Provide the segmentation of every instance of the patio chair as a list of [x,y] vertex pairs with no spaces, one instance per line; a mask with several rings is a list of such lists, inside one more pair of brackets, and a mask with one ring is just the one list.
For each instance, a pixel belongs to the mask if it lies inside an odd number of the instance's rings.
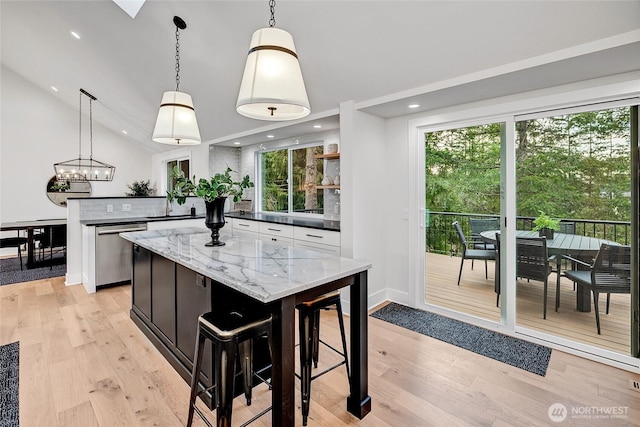
[[[582,265],[589,268],[589,270],[569,270],[564,272],[564,276],[577,283],[590,289],[593,294],[594,307],[596,320],[597,332],[600,336],[601,332],[598,301],[600,293],[607,293],[606,310],[606,314],[609,314],[610,298],[610,293],[630,294],[631,256],[631,250],[630,246],[622,246],[602,244],[598,253],[592,265],[577,259],[566,257],[576,264]],[[559,291],[557,288],[556,301],[556,311],[559,304]]]
[[[469,218],[469,224],[471,228],[473,244],[473,249],[480,249],[495,250],[495,245],[491,243],[487,243],[482,240],[480,233],[491,230],[498,230],[500,226],[498,218]],[[472,258],[471,268],[473,271],[474,261]],[[487,269],[487,262],[485,259],[485,269]]]
[[[552,270],[557,273],[557,282],[556,286],[559,287],[561,272],[563,267],[562,264],[566,264],[566,255],[552,255],[549,259],[551,265],[557,265],[557,257],[560,257],[560,266]],[[559,223],[559,228],[558,232],[564,234],[576,234],[576,222],[565,221]],[[575,265],[572,261],[571,266],[571,270],[576,270]],[[574,292],[576,289],[575,284],[574,282],[573,288]],[[564,268],[566,271],[566,265]],[[572,254],[567,254],[570,256]]]
[[[540,281],[543,282],[543,318],[546,319],[547,307],[548,283],[548,277],[552,271],[549,261],[545,238],[533,237],[518,237],[516,240],[516,276],[523,279]],[[500,290],[500,281],[496,279],[495,289],[497,296],[497,306],[499,302]],[[500,237],[497,233],[497,250],[500,251]]]
[[481,243],[481,242],[473,240],[467,240],[458,222],[454,221],[452,224],[455,228],[463,247],[463,251],[457,285],[459,286],[464,262],[465,259],[474,260],[485,260],[485,278],[488,278],[488,270],[486,262],[488,260],[495,260],[495,249],[473,249],[473,245]]

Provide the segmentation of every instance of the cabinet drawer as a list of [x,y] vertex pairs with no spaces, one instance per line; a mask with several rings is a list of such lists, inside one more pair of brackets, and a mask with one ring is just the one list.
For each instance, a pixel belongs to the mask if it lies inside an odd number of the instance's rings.
[[261,234],[260,236],[260,240],[264,242],[271,243],[277,243],[283,245],[288,245],[293,246],[295,241],[291,238],[283,237],[272,235]]
[[294,246],[306,249],[308,249],[324,253],[340,256],[341,252],[341,248],[338,246],[334,246],[305,241],[299,240],[295,240]]
[[252,221],[241,219],[236,218],[232,218],[232,222],[233,230],[249,231],[258,233],[260,231],[259,227],[260,223],[256,221]]
[[332,231],[319,229],[314,229],[302,227],[295,227],[294,232],[294,239],[309,242],[318,243],[326,245],[336,246],[340,247],[340,233],[336,231]]
[[278,224],[261,222],[259,226],[261,234],[265,234],[289,238],[294,238],[294,227],[290,225]]

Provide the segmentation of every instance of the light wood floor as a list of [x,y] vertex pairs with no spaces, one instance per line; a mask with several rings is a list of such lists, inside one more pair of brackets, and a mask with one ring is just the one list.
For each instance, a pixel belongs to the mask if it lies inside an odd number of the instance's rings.
[[[180,426],[185,424],[189,388],[129,319],[130,286],[119,286],[88,295],[82,286],[65,287],[61,278],[0,286],[0,345],[20,340],[20,426]],[[372,412],[361,421],[346,412],[347,380],[343,370],[338,369],[312,382],[312,402],[309,426],[530,426],[553,425],[546,414],[550,405],[561,402],[568,408],[603,407],[623,407],[626,414],[623,419],[595,420],[590,425],[640,425],[640,393],[629,390],[629,380],[640,381],[640,376],[553,350],[547,376],[541,377],[370,317],[369,322],[369,390],[373,404]],[[256,388],[253,406],[247,408],[241,398],[235,401],[234,424],[239,423],[271,403],[265,386]],[[325,339],[335,345],[340,341],[334,313],[322,313],[322,332]],[[564,425],[585,425],[585,419],[574,419],[570,416]],[[269,426],[269,418],[262,417],[256,425]],[[329,352],[321,352],[321,360],[328,359]]]
[[[630,294],[611,294],[610,314],[605,314],[606,296],[600,296],[600,313],[601,335],[597,334],[593,302],[591,312],[577,312],[576,307],[576,293],[573,289],[573,284],[567,278],[561,277],[561,294],[559,311],[555,312],[555,300],[556,274],[552,273],[549,277],[547,305],[547,320],[543,319],[543,282],[519,280],[517,286],[516,322],[520,325],[539,331],[609,350],[626,355],[630,355]],[[488,279],[485,278],[484,263],[476,261],[472,271],[470,261],[465,261],[460,286],[456,286],[460,264],[460,258],[437,254],[427,253],[426,298],[429,303],[496,322],[500,320],[500,310],[496,305],[496,295],[494,291],[494,263],[490,261],[488,265]]]

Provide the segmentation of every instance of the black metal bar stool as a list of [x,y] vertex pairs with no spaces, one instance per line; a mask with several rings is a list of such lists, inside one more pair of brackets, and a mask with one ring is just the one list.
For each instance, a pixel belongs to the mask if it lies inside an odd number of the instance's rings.
[[[306,426],[310,407],[311,381],[340,366],[345,364],[348,378],[350,377],[345,330],[339,290],[322,296],[313,300],[302,303],[297,306],[299,314],[300,360],[301,372],[300,377],[301,383],[303,425]],[[341,352],[320,339],[320,311],[331,309],[332,305],[336,308],[340,327],[343,351]],[[343,360],[319,373],[312,375],[312,361],[314,368],[318,367],[319,346],[320,342],[343,357]]]
[[[199,377],[206,338],[214,343],[214,374],[215,380],[213,388],[215,395],[217,427],[231,427],[234,392],[236,357],[240,356],[240,363],[243,374],[244,393],[247,401],[247,405],[251,405],[252,384],[253,376],[253,339],[266,335],[269,341],[269,347],[271,351],[271,314],[266,317],[249,317],[235,311],[231,312],[219,311],[206,313],[198,317],[198,327],[195,351],[195,359],[192,372],[191,388],[187,427],[192,425],[194,410],[200,416],[207,425],[212,426],[202,412],[196,407],[199,385]],[[245,426],[270,410],[270,406],[244,424]]]

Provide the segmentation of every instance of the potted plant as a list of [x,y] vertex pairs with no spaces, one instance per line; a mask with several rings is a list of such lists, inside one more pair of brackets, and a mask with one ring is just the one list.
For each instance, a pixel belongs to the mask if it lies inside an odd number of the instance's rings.
[[149,179],[145,181],[139,180],[141,181],[135,181],[131,184],[127,184],[127,186],[131,191],[124,194],[128,196],[147,197],[155,193],[155,189],[151,187]]
[[532,230],[534,231],[538,231],[540,237],[544,237],[548,239],[554,239],[554,230],[559,230],[559,220],[555,220],[550,217],[543,211],[539,211],[540,214],[533,222],[535,226]]
[[184,172],[176,166],[172,171],[172,176],[176,181],[173,190],[167,192],[167,198],[170,203],[174,200],[180,205],[184,204],[187,196],[192,195],[198,196],[205,201],[206,211],[205,225],[212,230],[212,241],[206,244],[206,246],[221,246],[225,243],[219,241],[219,229],[223,227],[225,223],[224,216],[224,207],[227,197],[233,197],[233,201],[237,202],[241,200],[244,190],[251,187],[254,187],[254,183],[250,181],[249,175],[244,176],[240,181],[234,181],[230,174],[234,171],[229,167],[222,173],[217,173],[208,180],[202,178],[197,181],[195,176],[191,179],[185,176]]
[[57,180],[50,186],[50,191],[63,192],[65,192],[70,189],[70,187],[68,183],[63,181],[59,181]]

